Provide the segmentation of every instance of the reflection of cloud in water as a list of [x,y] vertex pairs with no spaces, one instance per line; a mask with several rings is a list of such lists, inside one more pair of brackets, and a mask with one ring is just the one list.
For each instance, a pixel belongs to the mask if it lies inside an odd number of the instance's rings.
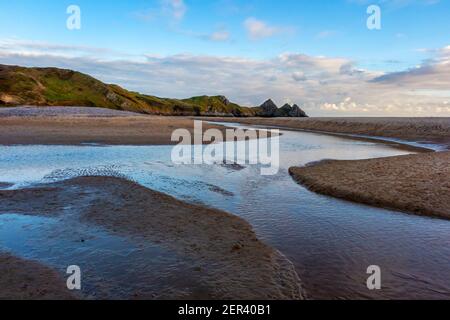
[[[173,166],[170,161],[171,146],[132,147],[117,146],[105,148],[70,146],[22,146],[0,147],[0,175],[1,181],[27,185],[41,181],[44,175],[49,174],[48,178],[65,179],[82,174],[123,175],[146,187],[192,202],[201,203],[236,214],[250,222],[260,237],[285,254],[296,266],[311,298],[387,298],[430,298],[442,296],[430,290],[441,290],[442,286],[449,288],[449,225],[447,221],[406,215],[392,211],[369,207],[314,194],[294,182],[288,173],[288,168],[323,159],[336,159],[341,160],[364,159],[405,154],[409,152],[380,144],[362,143],[342,137],[301,132],[285,132],[280,142],[280,173],[275,176],[260,176],[259,166],[248,165],[241,172],[218,165]],[[374,261],[388,270],[384,274],[386,286],[381,292],[368,292],[364,281],[360,281],[367,268]],[[85,169],[68,171],[54,171],[60,169],[79,167]],[[401,277],[399,273],[415,277],[417,279]]]
[[201,200],[202,196],[198,196],[206,192],[212,192],[223,196],[230,197],[234,196],[234,193],[218,186],[218,185],[197,180],[189,180],[171,177],[157,174],[153,172],[149,174],[153,177],[150,182],[144,184],[151,188],[156,188],[161,191],[167,193],[173,194],[173,192],[177,192],[181,198],[185,199],[196,200]]
[[[144,175],[150,176],[150,179],[146,179],[145,183],[138,182],[139,178],[134,177],[137,171],[122,165],[106,165],[101,166],[78,168],[72,168],[58,169],[43,177],[43,182],[46,183],[60,181],[82,176],[105,176],[123,178],[140,184],[152,188],[157,184],[160,191],[168,193],[173,193],[174,189],[178,190],[183,189],[183,199],[198,200],[195,196],[186,195],[186,190],[190,190],[190,193],[207,192],[209,191],[227,197],[233,197],[234,193],[218,186],[218,185],[197,180],[190,181],[185,179],[176,178],[158,174],[155,172],[139,172],[139,176]],[[155,165],[162,165],[170,168],[171,166],[162,161],[158,161],[151,163],[144,163],[155,169]],[[234,168],[235,165],[230,165]]]
[[13,184],[0,182],[0,190],[6,189],[13,186]]
[[199,280],[198,273],[194,270],[197,265],[191,258],[179,255],[172,251],[153,242],[127,237],[118,236],[100,227],[79,222],[67,215],[58,218],[38,217],[12,214],[0,215],[0,233],[2,237],[2,249],[9,251],[22,258],[40,261],[54,268],[64,275],[68,265],[77,264],[82,268],[82,294],[88,299],[128,299],[139,298],[156,299],[176,296],[183,297],[192,294],[191,290],[200,289],[202,285]]

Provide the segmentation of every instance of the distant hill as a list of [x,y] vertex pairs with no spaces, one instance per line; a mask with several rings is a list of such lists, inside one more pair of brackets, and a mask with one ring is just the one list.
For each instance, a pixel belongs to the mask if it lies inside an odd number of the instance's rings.
[[17,66],[0,65],[0,106],[34,105],[39,106],[72,106],[101,107],[119,110],[131,111],[145,114],[187,116],[233,116],[237,117],[270,116],[261,107],[251,108],[232,103],[224,96],[202,96],[185,99],[179,99],[161,98],[129,91],[116,85],[106,84],[86,74],[70,70],[54,68],[28,68]]

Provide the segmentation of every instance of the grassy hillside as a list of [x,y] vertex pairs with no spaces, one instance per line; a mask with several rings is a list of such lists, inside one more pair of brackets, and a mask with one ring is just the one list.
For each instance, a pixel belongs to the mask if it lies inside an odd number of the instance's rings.
[[260,109],[243,107],[229,102],[224,96],[217,96],[211,97],[207,96],[195,97],[183,100],[161,98],[128,91],[116,85],[108,85],[88,75],[73,71],[54,68],[29,68],[13,66],[0,65],[0,106],[32,105],[41,106],[83,106],[100,107],[151,114],[168,115],[195,115],[218,116],[256,116]]

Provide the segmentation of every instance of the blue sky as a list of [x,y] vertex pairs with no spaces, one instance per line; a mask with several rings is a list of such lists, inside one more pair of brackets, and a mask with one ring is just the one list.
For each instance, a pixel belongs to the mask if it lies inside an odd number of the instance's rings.
[[[442,63],[450,43],[450,0],[324,0],[314,1],[288,0],[274,1],[210,0],[136,0],[132,1],[80,0],[65,1],[43,0],[1,1],[0,9],[0,62],[42,66],[53,59],[55,66],[72,67],[92,74],[106,81],[117,82],[125,87],[154,94],[175,96],[184,95],[226,93],[239,102],[253,105],[264,98],[265,90],[277,79],[292,91],[274,90],[275,99],[280,103],[301,100],[307,91],[320,95],[319,87],[313,87],[313,80],[321,85],[344,79],[352,90],[331,88],[335,94],[328,101],[318,97],[305,97],[302,102],[319,114],[338,111],[340,103],[352,101],[361,106],[356,115],[376,101],[375,96],[369,101],[351,96],[355,78],[338,79],[333,73],[335,64],[354,70],[351,74],[364,84],[371,83],[370,95],[378,94],[380,86],[373,88],[373,83],[389,84],[391,102],[405,93],[394,94],[392,81],[412,71],[415,83],[409,88],[408,95],[420,100],[431,96],[430,103],[441,103],[446,113],[448,92],[440,79],[432,86],[417,87],[417,68]],[[106,69],[105,65],[92,65],[100,60],[129,63],[159,70],[164,67],[166,84],[140,80],[151,73],[137,74],[138,66],[129,75],[119,68]],[[239,88],[219,89],[231,85],[232,71],[223,69],[223,65],[231,64],[238,69],[242,62],[255,77],[272,72],[265,83],[239,83],[248,93],[235,93]],[[370,30],[366,27],[367,7],[371,4],[378,4],[382,11],[382,30]],[[80,6],[82,27],[79,31],[66,29],[67,7],[72,4]],[[211,71],[219,78],[222,73],[229,81],[205,84],[206,77],[200,74],[196,80],[184,74]],[[337,110],[327,110],[324,104],[335,105]],[[296,84],[287,83],[287,78],[294,78]],[[167,87],[168,83],[173,87],[172,92]]]

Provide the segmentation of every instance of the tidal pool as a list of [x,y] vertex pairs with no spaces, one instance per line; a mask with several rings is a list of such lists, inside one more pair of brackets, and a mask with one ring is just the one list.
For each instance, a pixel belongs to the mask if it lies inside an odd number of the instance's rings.
[[[65,179],[82,175],[119,175],[135,181],[149,188],[163,192],[184,200],[222,209],[242,217],[251,223],[260,238],[280,251],[293,262],[310,298],[315,299],[450,299],[450,221],[423,217],[356,204],[315,194],[296,184],[288,174],[289,167],[326,159],[363,159],[407,154],[408,152],[376,142],[364,142],[341,137],[303,132],[283,131],[280,140],[280,172],[273,176],[261,176],[259,165],[246,165],[242,167],[219,164],[213,165],[175,165],[171,163],[171,146],[0,146],[0,181],[13,184],[12,189]],[[24,223],[23,219],[15,215],[0,218],[0,249],[51,264],[60,256],[64,256],[63,252],[55,251],[53,258],[43,251],[41,242],[26,240],[35,237],[36,228],[20,228],[20,238],[11,238],[9,230]],[[382,271],[382,291],[369,291],[366,286],[367,268],[371,265],[379,265]],[[132,244],[123,245],[124,239],[115,239],[112,250],[125,246],[128,251]],[[123,257],[122,264],[125,268],[128,259]],[[35,226],[31,219],[26,225]],[[107,266],[110,262],[106,259],[103,264]]]

